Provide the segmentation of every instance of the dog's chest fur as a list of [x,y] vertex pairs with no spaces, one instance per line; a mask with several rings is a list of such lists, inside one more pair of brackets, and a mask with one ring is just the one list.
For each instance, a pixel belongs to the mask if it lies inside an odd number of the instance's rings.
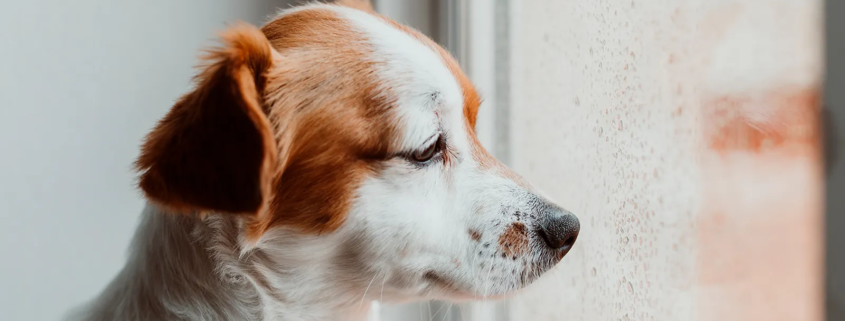
[[286,274],[291,284],[307,280],[314,291],[305,289],[277,290],[286,283],[284,278],[270,282],[260,270],[271,269],[283,270],[290,267],[283,264],[271,268],[265,265],[273,261],[268,254],[257,249],[242,257],[237,236],[238,223],[233,217],[221,216],[200,218],[196,216],[180,216],[163,213],[155,206],[149,204],[144,210],[141,223],[133,240],[127,265],[96,300],[71,315],[70,320],[110,321],[115,320],[139,321],[164,320],[334,320],[339,317],[344,320],[365,320],[368,306],[347,305],[347,308],[331,305],[344,295],[335,291],[325,291],[325,296],[315,294],[324,289],[343,289],[341,285],[327,277],[318,282],[321,272],[319,267],[311,267],[309,273],[296,272],[292,269]]

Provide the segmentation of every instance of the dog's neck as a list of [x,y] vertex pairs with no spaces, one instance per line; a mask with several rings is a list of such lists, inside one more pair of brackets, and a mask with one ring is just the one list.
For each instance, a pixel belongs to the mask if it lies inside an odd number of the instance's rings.
[[[84,320],[281,320],[289,321],[308,320],[318,321],[325,320],[366,320],[370,304],[353,291],[354,287],[342,284],[339,280],[319,274],[320,267],[309,266],[287,267],[273,267],[274,257],[257,249],[242,256],[239,244],[238,219],[224,216],[201,219],[194,215],[177,215],[164,213],[150,204],[144,212],[141,224],[134,238],[127,265],[96,301],[74,318]],[[269,273],[284,278],[268,277]]]

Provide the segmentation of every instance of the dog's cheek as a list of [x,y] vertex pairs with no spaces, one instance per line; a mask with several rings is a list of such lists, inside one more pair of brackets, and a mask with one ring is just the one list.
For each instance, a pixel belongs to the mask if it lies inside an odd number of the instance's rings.
[[379,262],[378,257],[371,252],[366,250],[373,247],[372,242],[365,235],[358,233],[351,234],[344,240],[343,240],[334,263],[339,273],[346,280],[359,285],[370,281],[373,277],[373,273],[382,273],[382,271],[375,271],[373,264]]

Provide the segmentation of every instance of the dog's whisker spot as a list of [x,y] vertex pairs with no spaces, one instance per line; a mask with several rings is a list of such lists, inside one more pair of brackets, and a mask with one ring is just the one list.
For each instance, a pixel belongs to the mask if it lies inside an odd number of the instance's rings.
[[471,228],[468,232],[472,240],[477,242],[481,240],[482,235],[479,231],[472,229]]

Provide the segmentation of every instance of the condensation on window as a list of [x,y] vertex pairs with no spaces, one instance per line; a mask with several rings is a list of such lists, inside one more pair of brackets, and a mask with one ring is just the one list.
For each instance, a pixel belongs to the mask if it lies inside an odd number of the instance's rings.
[[512,43],[513,55],[522,67],[511,76],[521,89],[513,107],[513,166],[554,199],[579,216],[583,227],[576,246],[557,268],[509,303],[510,320],[822,320],[822,183],[818,127],[818,115],[822,70],[821,1],[813,0],[572,1],[523,0],[516,20],[520,27]]

